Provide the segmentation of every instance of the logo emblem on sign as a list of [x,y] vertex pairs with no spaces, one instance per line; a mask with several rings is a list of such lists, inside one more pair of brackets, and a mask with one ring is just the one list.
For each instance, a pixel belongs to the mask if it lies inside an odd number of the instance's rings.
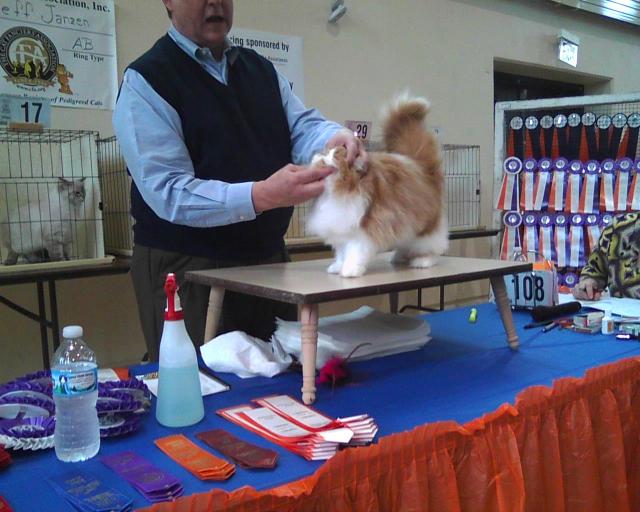
[[[16,26],[4,32],[0,37],[0,66],[6,73],[5,79],[15,84],[19,87],[32,89],[38,87],[46,88],[54,85],[54,80],[58,80],[65,90],[60,92],[71,93],[68,84],[68,78],[73,75],[66,71],[65,66],[59,62],[58,52],[52,41],[43,33],[30,27],[22,26]],[[64,75],[62,81],[60,75]]]

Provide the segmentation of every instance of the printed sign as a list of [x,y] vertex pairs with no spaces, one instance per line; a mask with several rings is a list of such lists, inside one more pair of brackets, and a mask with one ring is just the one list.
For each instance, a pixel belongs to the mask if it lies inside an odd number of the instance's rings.
[[234,45],[252,49],[272,62],[277,71],[288,79],[296,96],[304,103],[303,39],[298,37],[238,28],[233,28],[229,36],[230,40]]
[[85,108],[113,109],[117,93],[117,77],[115,31],[114,0],[0,0],[0,94],[15,95],[28,98],[48,98],[53,106],[63,106]]
[[5,126],[12,122],[23,123],[33,123],[42,125],[44,127],[50,127],[50,100],[42,98],[29,98],[13,96],[0,95],[0,126]]

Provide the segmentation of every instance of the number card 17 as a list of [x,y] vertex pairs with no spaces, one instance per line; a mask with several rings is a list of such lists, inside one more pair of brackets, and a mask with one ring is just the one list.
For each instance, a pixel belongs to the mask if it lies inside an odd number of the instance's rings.
[[551,306],[557,304],[558,298],[557,280],[555,271],[546,270],[542,271],[536,271],[526,272],[504,277],[507,293],[512,307],[523,308],[529,308],[537,306]]

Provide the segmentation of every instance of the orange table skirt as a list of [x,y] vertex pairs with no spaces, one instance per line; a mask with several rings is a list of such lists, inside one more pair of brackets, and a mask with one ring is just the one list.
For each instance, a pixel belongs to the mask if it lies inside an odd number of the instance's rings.
[[142,510],[158,512],[193,512],[216,511],[251,512],[264,511],[293,512],[366,511],[477,512],[626,512],[640,509],[640,358],[631,358],[589,370],[583,378],[561,378],[551,387],[533,386],[520,393],[514,406],[506,404],[495,411],[464,425],[453,422],[440,422],[423,425],[410,431],[384,437],[375,445],[341,451],[310,477],[264,491],[244,487],[230,493],[219,490],[183,497],[174,502],[158,504]]

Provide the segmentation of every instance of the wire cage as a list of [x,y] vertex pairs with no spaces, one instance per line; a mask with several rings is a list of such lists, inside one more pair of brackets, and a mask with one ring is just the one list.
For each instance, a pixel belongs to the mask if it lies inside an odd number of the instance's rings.
[[102,213],[103,217],[105,250],[110,254],[128,256],[132,255],[133,239],[133,219],[130,214],[130,189],[131,179],[127,171],[126,165],[115,136],[97,140],[98,158],[98,168],[102,193]]
[[456,145],[446,144],[442,147],[443,165],[445,175],[446,203],[448,220],[450,229],[470,229],[479,227],[480,223],[480,147],[476,145]]
[[521,256],[531,260],[543,259],[553,261],[557,267],[559,284],[571,287],[578,281],[581,268],[597,242],[601,229],[610,223],[613,215],[640,209],[640,147],[638,140],[640,125],[640,93],[619,95],[605,95],[497,103],[495,114],[495,158],[494,181],[495,202],[494,227],[502,229],[501,244],[493,247],[503,260]]
[[0,260],[4,268],[18,264],[44,263],[71,260],[104,258],[104,250],[101,213],[99,207],[100,188],[98,179],[96,147],[97,133],[92,131],[46,129],[40,132],[17,131],[1,127],[0,132]]

